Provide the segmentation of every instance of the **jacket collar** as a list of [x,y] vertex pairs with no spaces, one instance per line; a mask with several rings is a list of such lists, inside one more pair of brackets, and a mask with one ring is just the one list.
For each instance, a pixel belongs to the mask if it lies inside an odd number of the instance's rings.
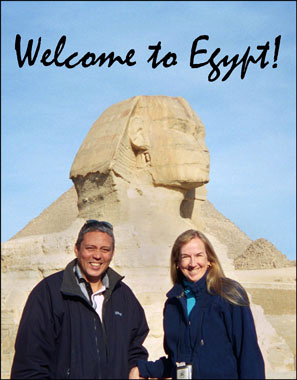
[[106,272],[109,282],[109,286],[106,290],[105,295],[105,300],[109,299],[113,291],[124,278],[124,276],[122,276],[116,272],[116,271],[109,267],[108,268]]
[[67,265],[64,271],[63,275],[63,279],[61,287],[61,292],[68,295],[74,295],[85,298],[82,293],[75,277],[74,269],[77,261],[77,259],[74,259]]
[[[70,295],[77,296],[85,298],[80,288],[74,272],[77,263],[77,259],[74,259],[67,265],[64,271],[63,275],[63,279],[61,287],[61,292],[65,294]],[[107,289],[105,293],[105,298],[109,298],[112,292],[124,277],[120,275],[115,271],[109,267],[105,274],[108,278],[109,287]]]
[[166,295],[169,298],[177,297],[179,298],[183,296],[185,288],[190,288],[195,297],[199,296],[199,294],[204,293],[206,290],[206,284],[207,272],[209,271],[206,271],[202,278],[197,281],[198,282],[191,283],[187,281],[186,284],[182,283],[176,283]]

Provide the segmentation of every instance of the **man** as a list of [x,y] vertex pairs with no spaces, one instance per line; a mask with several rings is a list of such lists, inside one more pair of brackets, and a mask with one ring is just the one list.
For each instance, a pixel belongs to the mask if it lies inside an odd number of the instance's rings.
[[10,377],[14,379],[22,378],[95,379],[128,379],[130,371],[139,359],[147,359],[148,354],[142,344],[149,331],[143,309],[133,293],[127,285],[122,282],[123,277],[109,267],[114,253],[115,242],[112,225],[107,222],[94,220],[88,220],[80,230],[75,246],[76,259],[69,263],[65,269],[42,280],[33,290],[29,296],[23,312],[15,344],[15,354]]

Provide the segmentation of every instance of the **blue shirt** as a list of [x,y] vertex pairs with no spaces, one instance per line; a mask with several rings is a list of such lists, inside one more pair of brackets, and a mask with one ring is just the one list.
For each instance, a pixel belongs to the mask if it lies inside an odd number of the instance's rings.
[[190,284],[188,281],[184,280],[183,283],[184,281],[185,288],[184,292],[187,302],[187,312],[188,316],[190,315],[191,311],[195,305],[196,301],[194,294],[190,288],[189,285]]

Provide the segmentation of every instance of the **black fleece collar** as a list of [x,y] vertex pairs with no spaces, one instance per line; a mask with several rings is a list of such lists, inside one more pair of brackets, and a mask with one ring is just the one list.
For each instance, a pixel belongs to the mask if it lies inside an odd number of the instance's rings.
[[[81,297],[85,300],[85,298],[77,282],[75,277],[74,268],[77,263],[77,259],[74,259],[67,265],[64,271],[63,275],[63,279],[61,287],[61,291],[63,294]],[[109,287],[105,293],[105,298],[108,299],[117,285],[121,282],[124,277],[120,275],[115,271],[109,267],[106,272],[108,276],[109,280]]]

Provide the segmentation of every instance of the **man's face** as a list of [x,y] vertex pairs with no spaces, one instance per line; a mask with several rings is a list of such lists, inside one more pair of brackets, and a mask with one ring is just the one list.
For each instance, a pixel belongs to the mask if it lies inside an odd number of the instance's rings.
[[206,252],[205,245],[202,240],[197,237],[185,244],[181,247],[180,252],[179,267],[181,271],[188,281],[195,282],[202,278],[204,274],[205,274],[209,264],[208,257]]
[[85,233],[79,249],[75,246],[75,251],[82,274],[86,280],[92,284],[96,283],[101,286],[101,279],[102,275],[106,270],[108,268],[113,256],[112,238],[106,233],[98,231],[93,231]]

